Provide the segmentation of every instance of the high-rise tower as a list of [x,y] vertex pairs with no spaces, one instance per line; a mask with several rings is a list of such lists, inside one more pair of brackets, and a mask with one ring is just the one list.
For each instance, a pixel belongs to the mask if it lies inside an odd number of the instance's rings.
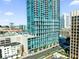
[[33,39],[29,39],[29,43],[28,41],[30,52],[36,50],[34,51],[39,50],[46,49],[47,48],[58,44],[58,40],[60,27],[60,0],[27,0],[27,24],[28,32],[32,34],[37,36],[37,38]]
[[71,13],[72,24],[71,29],[71,33],[70,46],[70,59],[79,59],[79,11],[77,10]]

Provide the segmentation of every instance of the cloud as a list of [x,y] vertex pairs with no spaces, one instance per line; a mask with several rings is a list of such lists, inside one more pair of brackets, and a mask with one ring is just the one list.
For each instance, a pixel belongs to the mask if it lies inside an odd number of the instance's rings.
[[2,0],[6,2],[11,2],[13,0]]
[[5,12],[4,15],[9,16],[11,16],[15,14],[12,12]]
[[75,5],[79,5],[79,0],[73,0],[70,4],[70,6]]

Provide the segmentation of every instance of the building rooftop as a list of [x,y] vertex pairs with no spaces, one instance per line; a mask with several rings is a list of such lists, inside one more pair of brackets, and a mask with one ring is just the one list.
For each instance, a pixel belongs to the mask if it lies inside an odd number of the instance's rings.
[[10,43],[1,45],[0,46],[5,46],[3,47],[10,46],[15,46],[21,44],[18,42],[12,42],[14,43]]
[[8,28],[4,28],[0,27],[0,31],[5,32],[22,32],[22,30],[20,29],[13,28],[15,29]]
[[[36,38],[37,36],[30,34],[26,32],[18,32],[20,33],[14,32],[7,32],[3,34],[0,34],[0,40],[6,40],[5,39],[5,38],[18,37],[18,36],[22,37],[31,38]],[[4,39],[2,39],[2,38],[3,38]]]
[[71,16],[79,16],[79,10],[73,10],[75,11],[71,12]]
[[26,32],[7,32],[3,34],[0,34],[1,38],[3,36],[11,36],[18,35],[22,35],[29,36],[27,35],[35,36],[33,35],[32,35]]

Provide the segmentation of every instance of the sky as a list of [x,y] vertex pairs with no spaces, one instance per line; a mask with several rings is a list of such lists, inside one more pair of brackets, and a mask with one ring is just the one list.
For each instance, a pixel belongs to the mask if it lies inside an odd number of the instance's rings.
[[26,22],[26,1],[24,0],[0,0],[0,24],[2,25],[6,25],[12,22],[15,24],[26,24],[27,20]]
[[[0,0],[0,24],[2,25],[6,25],[12,22],[15,24],[25,24],[26,26],[27,22],[27,18],[26,15],[27,17],[26,9],[27,5],[26,7],[27,3],[26,5],[26,0]],[[62,15],[64,13],[68,13],[76,9],[79,9],[79,0],[60,0],[60,12],[61,10],[60,14]]]
[[69,13],[77,9],[79,9],[79,0],[60,0],[60,13],[61,15],[65,13]]

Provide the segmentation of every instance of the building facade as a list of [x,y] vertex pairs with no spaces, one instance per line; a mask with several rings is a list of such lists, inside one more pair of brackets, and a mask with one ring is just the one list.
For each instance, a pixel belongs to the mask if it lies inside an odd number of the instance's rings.
[[71,34],[70,45],[70,59],[79,59],[79,10],[75,10],[77,11],[73,11],[71,14],[72,22],[71,30]]
[[20,43],[16,42],[11,42],[10,38],[6,37],[7,38],[3,37],[0,37],[0,59],[13,59],[14,57],[14,59],[21,56],[20,52],[19,54],[20,51],[18,50],[20,47]]
[[[25,55],[25,57],[29,55],[30,57],[31,53],[30,55],[30,49],[28,48],[30,48],[28,44],[29,43],[29,39],[32,39],[36,37],[29,34],[24,32],[25,33],[21,32],[18,33],[14,32],[8,32],[6,33],[1,35],[0,33],[0,58],[9,58],[10,57],[12,59],[12,58],[21,57],[21,56],[24,57]],[[20,43],[20,44],[19,45],[19,43]],[[5,51],[6,51],[6,52],[5,53]],[[17,55],[18,55],[18,56],[17,57]]]
[[60,31],[63,27],[64,29],[64,16],[62,16],[64,15],[60,16]]
[[70,28],[71,26],[71,18],[69,13],[65,13],[61,16],[60,21],[60,29],[65,28]]
[[64,20],[64,28],[70,28],[71,24],[71,18],[69,13],[65,13],[63,16]]
[[18,25],[14,26],[14,28],[22,30],[22,32],[26,32],[27,31],[26,28],[28,28],[24,25]]
[[29,39],[29,42],[28,43],[30,51],[38,52],[37,51],[39,50],[40,51],[47,48],[58,44],[59,33],[60,27],[60,0],[27,0],[27,26],[28,32],[32,34],[37,36],[37,38],[33,39]]
[[23,32],[23,30],[18,28],[12,28],[12,29],[8,26],[1,26],[0,29],[0,34],[3,34],[7,32]]

